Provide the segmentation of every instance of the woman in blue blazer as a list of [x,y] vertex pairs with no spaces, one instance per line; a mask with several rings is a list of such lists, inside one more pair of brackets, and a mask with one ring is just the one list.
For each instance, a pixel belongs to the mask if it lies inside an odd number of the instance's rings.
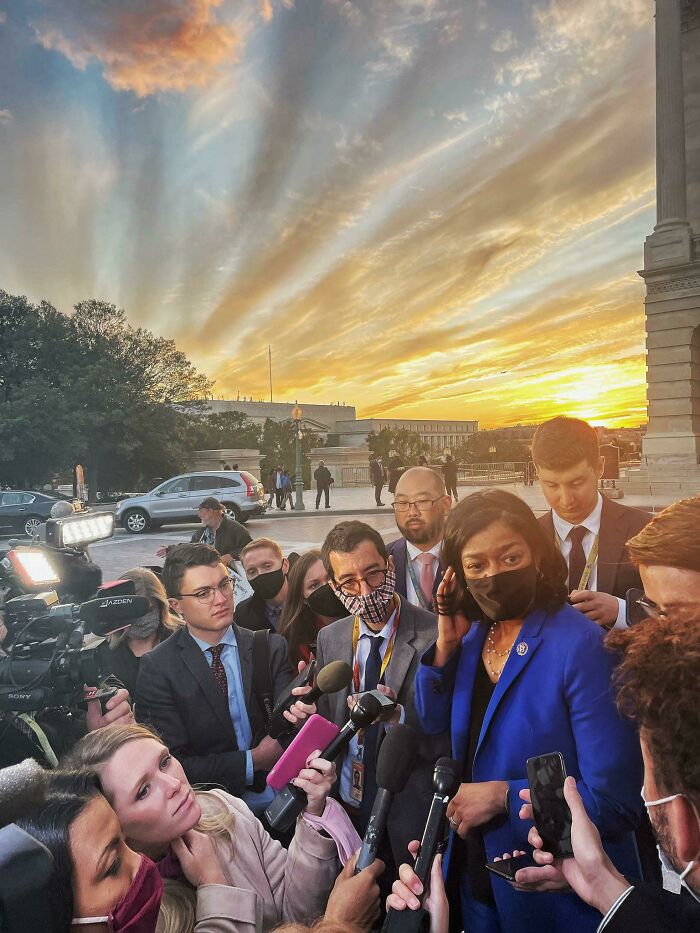
[[611,683],[613,657],[603,648],[604,631],[567,603],[567,567],[560,553],[521,498],[500,490],[486,490],[467,497],[452,510],[444,532],[444,565],[449,567],[438,593],[438,641],[423,657],[416,678],[416,707],[424,730],[431,735],[451,728],[453,757],[463,764],[463,782],[448,808],[451,831],[445,862],[449,883],[459,888],[462,922],[453,926],[471,933],[594,933],[600,916],[571,893],[540,894],[520,891],[484,870],[484,863],[516,849],[529,850],[527,834],[531,824],[519,819],[519,791],[527,787],[526,762],[529,757],[561,751],[568,774],[575,777],[587,810],[601,834],[607,852],[620,871],[640,875],[633,832],[641,815],[642,762],[634,730],[616,711]]

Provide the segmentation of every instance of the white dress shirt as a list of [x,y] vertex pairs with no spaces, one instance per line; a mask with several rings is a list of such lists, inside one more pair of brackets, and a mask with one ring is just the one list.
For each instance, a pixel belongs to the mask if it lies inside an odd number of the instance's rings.
[[[600,532],[602,509],[603,502],[602,495],[598,493],[597,504],[593,511],[582,521],[578,525],[586,528],[587,532],[582,541],[584,554],[587,560],[596,537]],[[573,528],[578,527],[562,518],[552,509],[552,516],[554,527],[558,537],[558,545],[567,565],[572,546],[571,541],[568,536]],[[623,599],[616,597],[618,604],[618,614],[613,629],[626,629],[626,605]],[[598,560],[595,561],[587,587],[590,591],[597,591],[597,566]]]
[[[361,618],[359,625],[359,636],[356,656],[353,660],[353,667],[356,660],[359,667],[360,693],[365,690],[365,666],[370,653],[371,637],[382,636],[384,640],[380,648],[380,655],[383,661],[389,644],[389,640],[396,613],[395,609],[383,628],[380,632],[375,632],[369,629]],[[355,807],[359,806],[358,802],[351,797],[350,793],[352,773],[352,761],[357,757],[358,747],[357,735],[355,735],[350,742],[341,770],[339,788],[341,798],[347,803]],[[404,722],[405,712],[401,706],[400,722]]]
[[[435,557],[434,566],[433,564],[436,575],[438,570],[440,554],[442,547],[442,540],[428,551],[424,552],[410,542],[406,541],[407,553],[407,557],[411,562],[415,573],[416,579],[420,582],[422,568],[422,564],[417,558],[424,553],[429,553]],[[415,606],[422,606],[414,588],[409,570],[407,565],[406,574],[406,585],[407,601]]]

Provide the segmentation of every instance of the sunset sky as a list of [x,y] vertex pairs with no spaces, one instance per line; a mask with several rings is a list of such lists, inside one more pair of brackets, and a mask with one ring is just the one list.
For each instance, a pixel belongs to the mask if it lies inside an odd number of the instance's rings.
[[354,403],[360,416],[478,419],[484,427],[529,422],[562,412],[617,426],[645,421],[642,246],[654,223],[654,52],[652,0],[103,0],[11,0],[0,9],[0,288],[69,310],[76,301],[96,296],[125,308],[130,321],[170,338],[215,382],[214,396],[268,398],[267,345],[272,345],[275,400]]

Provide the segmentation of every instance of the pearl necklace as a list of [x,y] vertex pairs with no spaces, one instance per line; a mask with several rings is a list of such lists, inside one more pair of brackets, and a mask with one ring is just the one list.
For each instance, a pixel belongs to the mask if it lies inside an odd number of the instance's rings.
[[[498,679],[502,673],[517,637],[517,633],[511,644],[506,651],[497,651],[495,644],[495,640],[493,634],[494,628],[500,623],[493,623],[488,630],[486,641],[486,663],[489,671],[492,678]],[[500,669],[496,670],[490,661],[492,656],[505,659]]]

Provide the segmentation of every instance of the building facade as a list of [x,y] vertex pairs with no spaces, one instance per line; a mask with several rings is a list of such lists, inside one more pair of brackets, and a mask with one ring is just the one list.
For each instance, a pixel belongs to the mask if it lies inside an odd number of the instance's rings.
[[368,435],[387,429],[393,431],[405,430],[419,435],[421,441],[431,452],[440,453],[445,450],[453,450],[478,430],[478,421],[458,421],[415,419],[366,418],[349,421],[341,421],[337,422],[338,446],[355,448],[366,445]]

